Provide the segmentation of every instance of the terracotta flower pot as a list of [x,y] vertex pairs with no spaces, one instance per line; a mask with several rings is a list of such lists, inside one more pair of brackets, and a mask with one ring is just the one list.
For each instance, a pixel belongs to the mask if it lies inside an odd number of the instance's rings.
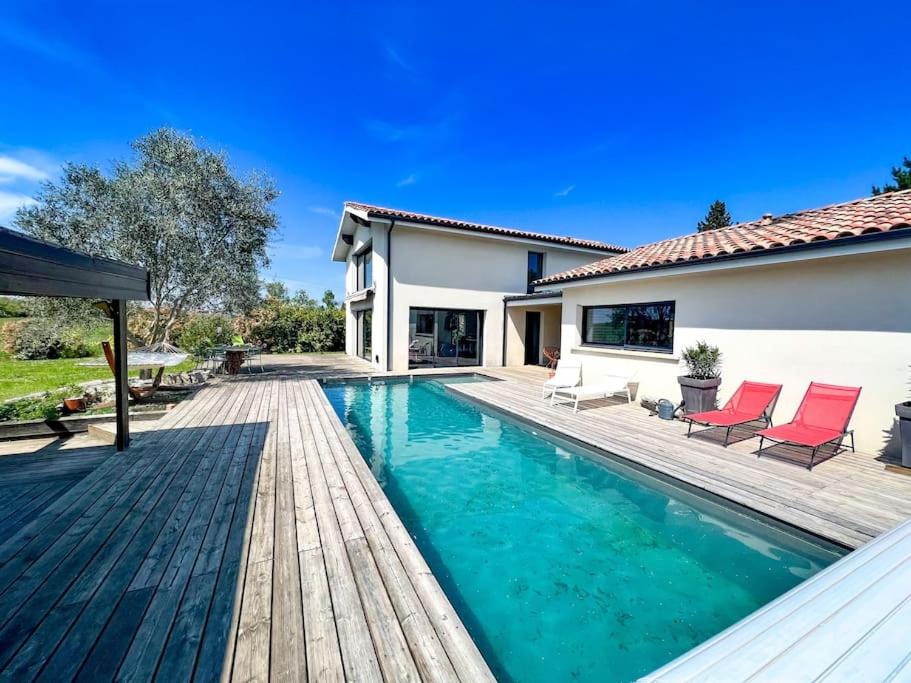
[[83,412],[86,408],[85,399],[81,397],[64,398],[64,405],[67,411],[71,412]]

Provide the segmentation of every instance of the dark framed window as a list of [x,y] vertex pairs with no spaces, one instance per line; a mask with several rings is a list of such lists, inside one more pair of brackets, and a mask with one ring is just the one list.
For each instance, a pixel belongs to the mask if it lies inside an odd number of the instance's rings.
[[419,308],[410,308],[409,319],[409,368],[472,366],[482,365],[484,311],[478,310]]
[[583,307],[582,344],[650,351],[672,352],[675,311],[675,301],[649,303]]
[[368,248],[367,250],[355,255],[355,261],[357,277],[356,291],[368,288],[373,284],[372,271],[372,249]]
[[544,276],[544,253],[538,252],[528,252],[527,273],[527,292],[530,293],[535,289],[530,285],[534,281],[540,279]]

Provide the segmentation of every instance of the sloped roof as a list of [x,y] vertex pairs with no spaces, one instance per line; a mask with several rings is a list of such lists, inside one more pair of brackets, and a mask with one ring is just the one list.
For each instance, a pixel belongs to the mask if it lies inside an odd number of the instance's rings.
[[594,250],[617,253],[627,253],[627,248],[609,244],[598,241],[533,232],[504,227],[476,223],[366,204],[355,202],[345,202],[346,208],[362,211],[373,217],[403,220],[469,231],[515,237]]
[[865,235],[911,228],[911,190],[904,190],[813,209],[738,224],[724,228],[665,240],[642,246],[625,253],[543,278],[533,284],[542,285],[671,265],[692,264],[739,254],[785,250],[810,243],[849,240]]

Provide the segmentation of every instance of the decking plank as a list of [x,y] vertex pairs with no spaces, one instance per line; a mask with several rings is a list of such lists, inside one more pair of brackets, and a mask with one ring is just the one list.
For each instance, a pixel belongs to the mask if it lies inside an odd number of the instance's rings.
[[289,413],[292,476],[294,489],[296,533],[299,569],[302,582],[307,588],[303,603],[306,655],[309,681],[344,681],[344,670],[326,568],[316,515],[306,453],[315,451],[315,442],[311,429],[301,427],[304,408],[300,404],[296,390],[292,386],[290,390]]
[[335,433],[337,446],[333,451],[338,468],[341,473],[381,576],[422,679],[440,681],[459,679],[423,605],[406,573],[356,472],[356,463],[363,463],[362,457],[337,419],[333,420],[334,414],[323,393],[315,383],[309,381],[304,389],[310,396],[314,409],[324,430]]
[[296,530],[295,505],[291,458],[288,382],[282,381],[277,384],[280,391],[280,407],[277,427],[276,516],[273,581],[272,648],[270,679],[284,681],[301,681],[307,678],[306,648],[304,632],[302,585],[301,581]]
[[[0,633],[0,654],[2,666],[6,666],[13,655],[69,586],[81,576],[84,569],[113,535],[114,548],[128,542],[151,508],[180,471],[189,456],[188,450],[180,450],[177,456],[157,458],[154,466],[143,472],[109,505],[102,504],[103,516],[92,515],[92,509],[76,521],[29,569],[28,573],[0,596],[0,613],[9,615]],[[113,555],[113,551],[103,556],[102,562],[108,562]],[[204,437],[203,430],[193,430],[196,438]],[[32,657],[24,657],[23,662],[29,662]],[[108,498],[113,497],[109,489]]]
[[[300,387],[299,395],[308,413],[310,426],[313,431],[318,433],[317,448],[325,477],[331,491],[336,513],[346,520],[348,537],[343,530],[344,543],[383,675],[387,680],[406,681],[419,680],[419,675],[401,626],[375,562],[370,552],[349,492],[344,482],[335,455],[340,448],[335,430],[328,429],[321,408],[307,387]],[[342,460],[348,466],[347,457]]]
[[[117,529],[95,549],[92,559],[78,574],[51,612],[34,632],[7,669],[21,676],[30,677],[41,667],[45,667],[43,674],[49,681],[70,678],[78,669],[85,654],[91,647],[143,559],[167,522],[181,515],[179,503],[187,498],[187,483],[206,477],[206,457],[217,450],[230,432],[220,423],[215,429],[200,430],[198,441],[189,441],[193,446],[174,477],[166,482],[155,482],[126,514]],[[66,633],[71,623],[57,617],[57,611],[72,615],[70,606],[79,606],[77,626],[52,657],[48,657]],[[235,410],[242,405],[242,399],[238,397]],[[235,414],[231,411],[228,420]]]
[[[332,494],[325,475],[320,454],[320,443],[325,441],[325,436],[312,426],[310,413],[297,390],[296,398],[303,411],[302,429],[308,430],[314,435],[313,448],[305,448],[305,454],[324,557],[345,675],[349,680],[382,681],[381,670],[348,556],[345,548],[341,521],[333,504]],[[350,520],[346,520],[346,527],[351,537],[358,537],[351,527]]]
[[[181,516],[183,531],[172,552],[161,564],[161,569],[153,568],[151,574],[156,589],[119,671],[120,679],[143,681],[160,674],[161,681],[189,677],[192,670],[189,652],[183,652],[183,646],[195,653],[195,642],[187,639],[178,641],[163,672],[156,673],[181,605],[191,582],[192,571],[201,552],[219,500],[225,487],[231,487],[231,475],[239,476],[241,466],[246,457],[256,426],[253,418],[257,410],[256,400],[261,396],[262,386],[256,386],[246,391],[239,391],[238,408],[228,420],[230,427],[221,446],[210,448],[195,479],[186,488],[181,498],[189,503],[187,512],[183,507],[173,518]],[[216,573],[212,571],[200,575],[200,579],[192,583],[192,587],[201,593],[215,584]],[[203,598],[193,593],[188,601],[187,611],[199,618],[204,617]],[[131,584],[130,589],[147,588],[150,575],[142,573],[142,567]]]
[[270,396],[268,416],[269,426],[264,444],[257,486],[241,603],[230,666],[232,678],[241,681],[265,680],[269,677],[272,606],[272,587],[274,546],[277,436],[275,427],[278,414],[279,393],[273,386]]
[[[490,674],[403,527],[391,534],[390,508],[381,508],[362,478],[370,472],[309,372],[221,380],[184,403],[148,432],[139,434],[127,454],[114,457],[106,447],[92,447],[80,463],[61,461],[59,452],[3,456],[17,483],[0,488],[0,500],[13,514],[0,527],[15,532],[0,540],[0,610],[0,642],[1,678],[55,680],[117,678],[132,680],[274,680],[491,680]],[[463,650],[477,655],[478,667],[463,667]],[[316,374],[331,374],[331,363]],[[428,573],[412,577],[415,566]],[[42,482],[27,481],[40,473]]]
[[[407,590],[402,582],[401,590],[392,593],[404,599],[402,620],[407,632],[413,619],[421,630],[414,638],[424,643],[416,662],[425,669],[427,680],[448,680],[450,674],[444,658],[439,656],[434,641],[439,640],[457,677],[464,681],[492,681],[493,677],[486,663],[414,543],[412,538],[394,510],[347,432],[338,420],[325,395],[315,382],[309,382],[310,391],[322,405],[325,414],[331,416],[330,421],[351,466],[395,555],[384,553],[378,555],[389,561],[380,565],[389,569],[390,577],[387,585],[396,585],[394,579],[396,560],[401,564],[402,570],[422,607],[409,618],[408,614],[415,604],[407,599]],[[372,538],[380,546],[383,540],[378,531]],[[417,624],[432,624],[433,632]],[[349,490],[358,491],[353,481]]]

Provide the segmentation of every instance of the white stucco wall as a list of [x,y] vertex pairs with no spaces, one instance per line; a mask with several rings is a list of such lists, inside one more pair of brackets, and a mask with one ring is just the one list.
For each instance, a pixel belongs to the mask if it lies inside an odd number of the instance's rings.
[[[502,365],[503,321],[503,296],[526,293],[527,253],[532,250],[545,253],[545,276],[600,259],[597,253],[567,250],[531,243],[430,230],[396,225],[392,233],[393,315],[393,370],[405,370],[408,366],[409,313],[412,307],[484,310],[483,364],[493,366]],[[375,310],[374,321],[382,318]]]
[[[562,352],[583,360],[583,381],[592,382],[612,368],[628,367],[636,370],[640,394],[681,400],[676,378],[683,371],[677,359],[684,348],[700,339],[718,346],[723,354],[723,383],[718,397],[723,404],[743,379],[780,383],[785,385],[774,415],[776,423],[790,421],[809,381],[864,387],[851,425],[855,428],[858,448],[868,452],[894,452],[898,446],[893,405],[911,397],[911,248],[883,253],[835,257],[795,263],[634,280],[565,288],[563,295]],[[580,347],[582,306],[659,301],[675,300],[676,312],[673,355],[639,355]]]
[[560,346],[561,340],[561,318],[562,308],[560,304],[528,305],[507,307],[506,356],[505,366],[525,366],[525,344],[526,312],[539,312],[541,316],[541,343],[538,353],[538,363],[544,363],[543,350],[546,346]]

